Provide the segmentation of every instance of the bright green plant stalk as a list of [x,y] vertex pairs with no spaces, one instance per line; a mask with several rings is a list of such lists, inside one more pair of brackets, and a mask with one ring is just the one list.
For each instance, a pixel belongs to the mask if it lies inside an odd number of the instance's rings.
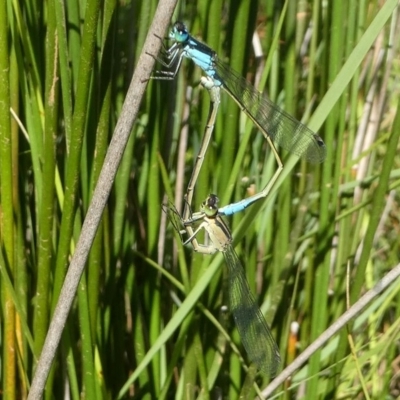
[[[360,73],[358,69],[354,74],[349,90],[350,94],[349,100],[351,113],[348,125],[346,129],[340,129],[339,133],[341,140],[344,144],[343,151],[346,155],[345,160],[350,159],[356,134],[358,107],[358,89]],[[340,271],[342,267],[352,255],[351,244],[353,242],[349,238],[348,233],[351,232],[352,222],[354,217],[351,213],[348,217],[343,219],[340,224],[338,237],[340,242],[337,263],[337,270]],[[353,22],[348,24],[349,33],[347,37],[355,39],[352,41],[350,40],[346,41],[346,58],[351,52],[355,43],[359,40],[360,32],[357,31],[356,26],[361,25],[365,23],[363,14],[354,7],[350,7],[348,11],[349,12],[348,19]],[[351,168],[348,168],[345,175],[346,182],[351,180]],[[343,142],[343,135],[346,130],[348,136],[347,140]],[[340,166],[342,164],[342,160],[338,160]],[[346,102],[342,105],[346,106]],[[346,113],[342,112],[342,116]],[[349,200],[349,207],[351,204]]]
[[[297,3],[288,1],[287,4],[287,11],[285,15],[285,26],[283,27],[284,41],[279,47],[277,54],[279,58],[274,69],[280,70],[280,64],[283,64],[283,71],[288,72],[284,74],[284,83],[283,87],[285,102],[285,110],[291,114],[296,115],[298,107],[297,100],[299,97],[297,91],[299,86],[298,84],[301,70],[298,71],[297,63],[298,53],[296,50],[296,44],[295,40],[296,36],[298,7]],[[272,241],[273,251],[271,262],[272,265],[279,266],[287,253],[290,241],[291,215],[290,211],[293,206],[292,191],[292,183],[289,178],[279,187],[279,193],[276,200],[277,206],[280,211],[279,223],[276,228]],[[279,271],[281,267],[275,269]],[[275,101],[279,100],[276,97]]]
[[[21,378],[19,388],[19,394],[22,398],[27,395],[29,380],[29,371],[26,367],[29,363],[30,354],[33,348],[33,340],[27,318],[28,314],[29,295],[26,289],[29,283],[29,276],[28,269],[26,265],[26,256],[24,244],[24,219],[22,215],[23,205],[17,201],[14,202],[14,216],[16,224],[15,244],[16,242],[15,262],[17,267],[12,282],[6,270],[6,264],[3,256],[0,261],[4,275],[2,275],[2,288],[6,285],[12,297],[17,312],[16,319],[16,331],[15,331],[17,347],[20,355],[18,358],[18,374]],[[12,156],[13,164],[12,168],[14,188],[14,199],[20,199],[20,188],[17,184],[20,172],[23,168],[18,161],[20,140],[18,124],[16,120],[11,118],[11,134]],[[14,46],[10,47],[10,107],[17,115],[20,108],[19,101],[19,79],[18,62]]]
[[[158,199],[160,199],[160,181],[159,172],[157,167],[158,163],[157,159],[159,147],[161,142],[162,130],[161,125],[156,124],[152,130],[153,134],[150,146],[149,171],[149,176],[147,192],[148,205],[147,212],[147,216],[149,223],[149,227],[147,241],[147,247],[146,251],[155,258],[157,253],[158,225],[161,211]],[[160,276],[152,270],[148,276],[149,278],[146,283],[146,296],[148,300],[148,304],[150,315],[150,337],[151,343],[155,342],[159,336],[161,328],[159,316],[161,312],[161,294],[160,290],[161,285]],[[158,397],[161,384],[161,359],[158,353],[152,360],[153,383],[156,397]]]
[[[6,264],[2,268],[7,268],[12,278],[15,274],[14,253],[14,230],[13,171],[11,126],[10,115],[10,96],[9,53],[7,1],[0,1],[0,41],[2,45],[0,49],[0,159],[1,226],[0,224],[0,244],[4,250],[4,256]],[[3,398],[7,400],[16,398],[16,359],[15,316],[16,318],[15,310],[10,293],[2,279],[1,286],[1,299],[3,319],[2,340],[2,350]]]
[[[296,273],[295,267],[297,263],[296,256],[297,247],[300,242],[299,236],[304,228],[305,212],[300,209],[302,205],[306,210],[311,207],[308,201],[301,203],[298,197],[302,192],[302,186],[306,186],[307,191],[311,191],[311,182],[317,183],[317,168],[313,166],[307,168],[302,162],[300,174],[294,180],[286,179],[284,183],[279,185],[279,194],[276,201],[273,195],[268,198],[266,210],[261,212],[257,218],[269,236],[264,240],[259,241],[264,244],[266,254],[270,257],[264,263],[264,277],[265,281],[262,291],[270,296],[265,300],[268,304],[268,321],[272,321],[275,314],[278,319],[277,324],[284,327],[282,332],[278,334],[280,351],[284,361],[287,350],[287,344],[290,322],[296,320],[297,314],[290,312],[296,302],[296,289],[290,292],[291,302],[287,298],[287,294],[291,287],[296,284],[294,280]],[[296,101],[304,97],[301,91],[301,82],[304,70],[297,40],[303,37],[304,25],[307,21],[307,14],[296,8],[289,2],[286,16],[283,8],[279,15],[280,20],[285,14],[284,32],[280,33],[280,22],[276,26],[277,31],[276,37],[283,35],[285,39],[280,40],[279,49],[272,65],[272,71],[279,71],[283,69],[285,109],[300,118],[299,110],[304,112],[305,104]],[[277,77],[275,83],[271,82],[274,87],[271,91],[275,93],[282,88]],[[276,310],[278,306],[282,309],[287,310],[283,315]],[[258,236],[264,237],[261,229]],[[283,72],[276,72],[279,77]],[[308,179],[307,185],[302,181]],[[275,81],[272,75],[269,80]],[[308,59],[308,55],[301,55]],[[279,101],[280,96],[274,100]],[[275,163],[271,168],[276,168]],[[293,357],[292,353],[287,357]],[[307,74],[310,69],[306,69]]]
[[[23,128],[26,129],[30,146],[32,161],[32,165],[35,177],[35,185],[37,200],[39,203],[42,190],[41,157],[43,149],[43,117],[44,111],[42,95],[44,85],[40,78],[39,70],[41,61],[38,55],[41,49],[38,43],[33,44],[32,38],[34,34],[35,28],[30,31],[24,27],[24,14],[21,9],[21,4],[14,1],[8,12],[15,17],[9,19],[10,28],[13,33],[12,37],[15,38],[13,44],[18,62],[19,74],[21,78],[20,87],[26,115],[26,121]],[[28,16],[32,19],[32,13]],[[32,8],[28,11],[32,12]]]
[[[80,3],[78,0],[68,1],[66,11],[59,9],[57,14],[59,18],[66,22],[66,42],[67,48],[63,50],[66,52],[67,68],[65,72],[69,74],[70,78],[71,87],[65,87],[66,91],[65,96],[71,94],[76,96],[79,86],[81,55],[84,54],[85,49],[83,43],[83,37],[85,34],[85,26],[83,23],[84,19],[83,18],[87,13],[89,3]],[[73,119],[76,105],[71,99],[65,109],[67,111],[70,106],[71,111],[70,118],[70,130],[66,132],[70,135],[66,136],[68,152],[72,144],[73,126]],[[92,22],[98,22],[94,18]],[[59,7],[61,8],[62,4],[60,3]],[[74,97],[76,102],[77,97]],[[69,79],[65,81],[68,83]],[[64,16],[64,12],[67,14]],[[65,74],[63,77],[67,77]]]
[[[316,65],[318,60],[317,48],[318,46],[318,41],[320,38],[318,29],[316,29],[311,37],[310,43],[309,54],[309,68],[308,72],[307,83],[306,95],[307,105],[314,98],[316,91],[319,95],[315,86]],[[320,11],[321,3],[319,0],[314,0],[308,5],[311,9],[311,22],[315,27],[319,27],[321,23],[320,21],[321,15]]]
[[43,150],[42,154],[43,170],[42,174],[43,180],[46,184],[42,186],[42,192],[39,197],[42,200],[39,202],[38,241],[39,246],[38,251],[38,267],[36,281],[36,298],[33,319],[33,331],[35,335],[35,354],[40,354],[48,328],[49,320],[49,311],[48,306],[51,290],[50,286],[51,270],[53,260],[54,246],[53,237],[54,219],[55,169],[55,143],[54,141],[58,127],[59,90],[58,83],[58,56],[56,35],[57,29],[56,25],[54,4],[50,4],[48,10],[48,28],[46,42],[46,77],[44,101],[45,107],[45,122],[43,140]]
[[[78,375],[76,358],[73,351],[72,347],[71,334],[71,324],[66,326],[64,333],[64,340],[62,344],[62,350],[66,356],[66,367],[70,384],[70,388],[71,396],[73,400],[77,400],[80,398],[79,394],[80,390],[78,380]],[[52,376],[47,385],[46,398],[52,398],[52,390],[51,390],[54,378],[55,367],[52,370]],[[60,388],[56,387],[53,389],[56,397],[61,395]]]
[[93,343],[94,336],[90,324],[91,320],[89,312],[88,293],[88,288],[85,276],[82,276],[78,293],[79,313],[80,328],[82,341],[82,366],[83,384],[85,395],[88,399],[96,399],[96,376],[94,364]]
[[[311,337],[316,338],[324,329],[327,323],[329,316],[327,305],[328,305],[329,268],[330,256],[330,251],[326,252],[324,262],[320,265],[316,265],[314,271],[315,279],[313,276],[314,284],[316,289],[313,293],[312,303]],[[328,74],[327,79],[329,83],[335,78],[340,68],[342,59],[343,43],[347,38],[343,36],[345,33],[343,29],[343,19],[346,12],[346,8],[345,4],[336,2],[333,6],[332,13],[332,27],[330,32],[326,31],[325,41],[330,42],[332,47],[326,54],[326,64],[328,68],[325,68]],[[321,194],[321,205],[324,209],[320,216],[321,232],[324,232],[324,238],[319,240],[323,240],[325,245],[333,236],[333,232],[334,226],[327,210],[335,210],[337,194],[333,193],[331,198],[331,191],[326,191]],[[326,122],[326,128],[324,137],[327,143],[332,143],[339,116],[339,106],[336,106],[331,112]],[[321,366],[320,359],[321,355],[318,351],[310,360],[310,376],[315,376],[317,372],[321,370]],[[325,173],[332,176],[332,165],[338,165],[333,163],[334,154],[332,149],[328,149],[328,154],[324,164]],[[319,384],[317,379],[312,379],[307,386],[307,396],[314,398],[318,397],[317,393]],[[338,182],[338,178],[333,181]]]
[[[55,7],[57,22],[57,30],[59,61],[59,67],[61,91],[63,116],[65,127],[65,133],[67,140],[67,147],[69,148],[71,133],[72,107],[72,93],[71,72],[69,68],[69,59],[68,46],[65,11],[64,4],[59,1],[55,2]],[[70,10],[70,4],[69,6],[69,12]]]

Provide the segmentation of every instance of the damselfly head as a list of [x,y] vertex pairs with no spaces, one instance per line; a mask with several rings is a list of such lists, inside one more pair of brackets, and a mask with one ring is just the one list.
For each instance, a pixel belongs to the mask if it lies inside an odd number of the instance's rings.
[[213,217],[217,215],[218,211],[218,204],[219,198],[214,194],[210,194],[206,199],[201,205],[200,209],[205,215],[209,217]]
[[189,33],[188,35],[188,30],[185,24],[179,21],[174,24],[172,31],[170,33],[170,38],[180,43],[184,42],[188,39]]

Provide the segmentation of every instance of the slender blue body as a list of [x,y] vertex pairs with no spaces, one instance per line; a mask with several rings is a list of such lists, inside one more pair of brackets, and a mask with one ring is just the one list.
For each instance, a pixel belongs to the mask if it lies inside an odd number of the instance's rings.
[[168,52],[172,63],[178,57],[176,69],[171,73],[171,77],[175,76],[179,69],[183,56],[190,59],[203,70],[206,75],[213,79],[215,85],[220,86],[230,95],[261,130],[265,134],[276,144],[288,151],[313,163],[320,163],[326,158],[326,148],[323,140],[306,126],[284,111],[259,92],[239,74],[219,59],[216,53],[211,48],[192,37],[183,23],[176,21],[169,37],[176,41]]

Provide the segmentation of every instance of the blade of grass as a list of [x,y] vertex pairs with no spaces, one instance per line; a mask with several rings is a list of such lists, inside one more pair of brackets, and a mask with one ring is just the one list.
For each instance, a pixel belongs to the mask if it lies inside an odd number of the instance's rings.
[[[15,270],[14,255],[14,202],[13,171],[11,126],[10,115],[10,104],[9,45],[7,5],[8,1],[0,1],[0,40],[2,44],[0,48],[0,158],[0,181],[1,203],[0,234],[0,245],[4,254],[4,263],[2,267],[7,269],[11,279],[14,279]],[[3,314],[2,349],[4,370],[2,378],[3,385],[3,395],[4,399],[15,399],[17,394],[16,390],[17,386],[16,381],[16,366],[15,308],[10,291],[2,280],[1,285],[1,299]]]

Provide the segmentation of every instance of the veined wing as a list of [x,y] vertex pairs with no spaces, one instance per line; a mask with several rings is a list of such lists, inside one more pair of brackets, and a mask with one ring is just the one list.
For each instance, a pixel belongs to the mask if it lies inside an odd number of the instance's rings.
[[256,365],[258,369],[271,376],[275,375],[280,363],[280,359],[279,350],[261,311],[260,310],[251,291],[242,266],[238,257],[232,246],[228,245],[223,253],[229,269],[229,291],[230,307],[243,344],[247,352],[250,361]]
[[312,163],[321,163],[326,158],[326,147],[321,137],[276,105],[266,97],[259,92],[247,81],[244,78],[215,56],[214,59],[214,65],[216,72],[213,77],[216,81],[221,81],[224,88],[242,108],[245,113],[252,119],[254,123],[260,127],[269,135],[273,142],[290,152],[300,157],[304,157],[308,161]]

